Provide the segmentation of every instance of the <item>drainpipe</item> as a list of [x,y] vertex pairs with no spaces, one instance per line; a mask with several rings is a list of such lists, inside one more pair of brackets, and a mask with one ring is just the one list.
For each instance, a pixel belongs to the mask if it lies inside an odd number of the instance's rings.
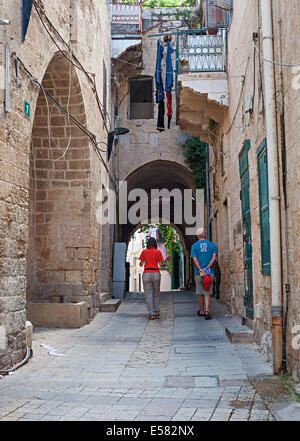
[[[277,126],[275,94],[275,77],[274,64],[269,62],[264,61],[265,104],[266,132],[268,160],[269,207],[270,227],[271,274],[271,302],[273,337],[273,365],[275,374],[280,373],[282,366],[282,294],[282,277],[281,254],[281,241],[280,208],[279,168],[278,151]],[[263,43],[263,54],[266,59],[270,60],[274,60],[273,40],[272,5],[271,0],[261,0],[262,25]]]
[[[286,343],[287,337],[287,327],[289,307],[290,282],[289,273],[288,248],[289,249],[288,239],[287,222],[287,210],[286,171],[286,147],[285,124],[285,103],[284,90],[283,67],[280,65],[280,84],[281,92],[279,96],[280,108],[280,121],[281,143],[282,182],[283,195],[284,199],[281,204],[282,210],[282,225],[283,229],[282,238],[282,247],[284,248],[283,259],[285,295],[285,299],[283,301],[283,311],[285,308],[283,320],[283,371],[287,372],[287,347]],[[282,62],[281,26],[281,22],[279,4],[279,0],[275,0],[276,21],[277,33],[276,38],[278,42],[278,50],[279,54],[277,58]]]
[[211,240],[210,231],[210,197],[209,178],[209,146],[207,143],[205,147],[206,151],[206,195],[207,215],[207,239],[210,240]]

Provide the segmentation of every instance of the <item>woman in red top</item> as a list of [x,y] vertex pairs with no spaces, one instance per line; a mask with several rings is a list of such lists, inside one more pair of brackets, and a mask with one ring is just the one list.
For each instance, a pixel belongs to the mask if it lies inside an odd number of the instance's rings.
[[150,237],[147,242],[147,249],[143,250],[139,258],[141,262],[140,261],[140,266],[143,266],[145,264],[142,278],[146,301],[148,309],[149,315],[149,319],[152,320],[160,317],[159,299],[160,289],[161,276],[159,268],[158,263],[162,266],[166,266],[164,259],[161,252],[157,248],[157,243],[154,238]]

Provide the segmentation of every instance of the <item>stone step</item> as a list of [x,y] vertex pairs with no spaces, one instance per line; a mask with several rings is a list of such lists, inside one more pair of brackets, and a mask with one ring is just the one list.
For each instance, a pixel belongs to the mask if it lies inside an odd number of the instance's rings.
[[101,303],[100,310],[102,312],[116,312],[121,303],[121,300],[119,299],[108,299],[110,300],[106,300],[102,305]]
[[106,302],[106,301],[110,299],[111,296],[110,296],[109,292],[102,292],[104,293],[100,293],[100,305],[101,305]]
[[250,344],[255,342],[254,335],[254,331],[247,327],[248,326],[236,325],[237,324],[226,327],[226,334],[229,340],[232,344]]

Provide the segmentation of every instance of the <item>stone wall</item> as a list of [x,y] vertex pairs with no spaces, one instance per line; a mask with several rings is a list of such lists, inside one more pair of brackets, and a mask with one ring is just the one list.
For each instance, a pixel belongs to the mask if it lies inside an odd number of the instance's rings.
[[[255,329],[256,341],[261,344],[267,358],[272,359],[271,303],[270,276],[262,274],[258,183],[257,174],[257,150],[265,137],[265,127],[263,102],[264,84],[260,81],[263,76],[263,63],[259,64],[259,56],[251,44],[252,35],[261,25],[261,15],[257,8],[257,2],[253,1],[247,2],[234,2],[233,18],[228,36],[228,61],[229,107],[226,119],[221,131],[223,138],[224,166],[222,171],[221,159],[218,164],[214,179],[220,191],[220,200],[212,203],[212,215],[213,223],[218,224],[219,260],[221,265],[222,277],[221,300],[240,316],[245,316],[244,297],[243,238],[240,195],[239,154],[245,140],[250,140],[249,161],[251,222],[252,230],[254,313],[254,321],[248,319],[248,324]],[[295,378],[299,377],[299,350],[292,347],[292,329],[296,324],[300,324],[299,285],[299,174],[297,165],[299,161],[299,76],[296,71],[286,67],[281,69],[275,66],[277,103],[281,201],[283,284],[282,288],[284,309],[283,314],[285,319],[287,302],[286,283],[290,288],[287,328],[287,360],[288,368]],[[274,46],[274,58],[285,63],[293,64],[297,62],[296,55],[299,51],[299,31],[298,27],[300,10],[299,2],[291,1],[288,8],[285,1],[273,2]],[[286,152],[286,210],[284,202],[282,147],[283,134],[285,134]],[[253,112],[246,112],[245,103],[251,95],[254,99]],[[223,240],[227,235],[229,239],[229,247]],[[281,22],[281,36],[278,27],[278,17]],[[229,221],[229,232],[227,224],[227,213]],[[279,7],[277,17],[276,3]],[[222,148],[218,145],[218,154]],[[213,216],[217,212],[217,220]]]
[[[284,128],[286,151],[286,210],[285,207],[282,175],[283,175],[282,159],[280,158],[281,165],[282,209],[283,267],[283,290],[285,313],[288,297],[287,331],[287,362],[288,368],[295,378],[300,379],[300,354],[296,344],[293,348],[292,341],[297,335],[292,331],[296,325],[300,326],[300,300],[299,296],[300,288],[300,208],[299,185],[300,181],[299,164],[300,159],[299,144],[300,122],[300,93],[299,68],[293,69],[284,67],[275,69],[278,95],[278,103],[282,110],[278,115],[279,136],[280,152],[284,147],[284,140],[281,136]],[[275,59],[282,59],[283,64],[299,64],[300,36],[299,24],[300,16],[300,3],[296,0],[290,1],[288,5],[282,0],[278,3],[278,16],[281,21],[279,34],[276,12],[276,1],[274,7],[275,53]],[[286,294],[286,284],[290,286],[290,294]],[[280,113],[285,126],[280,125]],[[279,94],[283,86],[283,95]],[[281,84],[281,75],[284,80]]]
[[[170,130],[167,127],[167,109],[165,109],[165,131],[160,133],[157,129],[158,104],[155,103],[155,82],[154,78],[155,72],[156,54],[157,42],[158,38],[152,38],[148,35],[160,33],[160,23],[157,19],[153,21],[153,28],[144,32],[142,42],[142,49],[143,69],[140,75],[153,77],[153,108],[154,110],[152,119],[128,119],[128,96],[124,99],[119,109],[120,125],[125,126],[130,129],[130,134],[120,137],[119,144],[119,180],[126,180],[129,175],[137,169],[151,161],[160,160],[164,160],[173,161],[180,164],[185,165],[183,153],[181,147],[187,137],[176,125],[176,97],[174,91],[172,93],[172,101],[173,113]],[[128,77],[122,81],[118,94],[121,99],[128,91]],[[166,17],[163,22],[164,28],[168,29],[168,25],[172,25]],[[166,55],[166,49],[165,47],[162,66],[164,66]],[[173,54],[173,68],[175,68],[175,57]],[[175,73],[174,75],[174,89],[175,91]],[[175,40],[175,36],[173,36],[173,44]],[[165,78],[163,73],[163,80],[165,83]],[[153,12],[159,12],[159,9]]]
[[[248,318],[248,324],[255,329],[256,341],[261,344],[263,334],[270,331],[271,327],[270,304],[270,277],[261,273],[261,261],[259,199],[257,173],[257,150],[265,137],[264,115],[262,111],[262,96],[260,92],[261,84],[258,67],[258,57],[250,41],[253,33],[258,29],[257,14],[257,4],[253,0],[251,7],[244,2],[235,2],[232,22],[228,35],[228,67],[229,107],[224,124],[220,131],[222,135],[220,139],[223,143],[222,150],[224,154],[222,159],[220,155],[221,149],[220,143],[217,147],[218,164],[215,173],[215,184],[219,192],[219,201],[213,202],[213,214],[217,211],[218,225],[219,259],[222,274],[221,291],[221,301],[229,306],[230,311],[242,317],[247,317],[244,303],[245,289],[243,247],[243,232],[242,215],[240,195],[241,185],[239,170],[239,154],[246,140],[250,140],[250,149],[248,154],[250,185],[249,191],[250,197],[252,243],[253,287],[253,299],[254,305],[259,305],[259,314],[257,308],[254,322]],[[254,104],[253,111],[247,112],[244,104],[249,96],[254,96]]]
[[[4,325],[9,347],[0,349],[0,367],[5,368],[13,365],[25,356],[26,287],[29,301],[68,302],[87,301],[91,318],[95,313],[95,294],[101,287],[101,268],[106,273],[110,271],[111,251],[107,242],[106,267],[101,262],[101,228],[96,219],[98,204],[96,197],[102,183],[110,186],[108,174],[90,139],[53,104],[29,77],[19,62],[16,80],[14,52],[30,72],[53,96],[64,107],[100,141],[107,142],[107,136],[100,110],[96,104],[94,84],[83,71],[81,65],[89,72],[96,72],[95,80],[100,101],[107,104],[106,112],[110,115],[110,29],[106,13],[106,2],[102,0],[96,4],[87,0],[67,0],[48,2],[39,1],[45,13],[67,43],[71,43],[75,55],[72,59],[77,68],[70,64],[61,53],[47,34],[34,7],[32,11],[25,43],[20,42],[20,2],[1,0],[1,14],[12,21],[8,27],[0,26],[0,70],[1,74],[0,93],[0,151],[0,325]],[[5,44],[10,46],[11,67],[10,71],[11,101],[10,113],[4,110],[4,92]],[[70,52],[52,28],[50,33],[66,56],[70,56]],[[24,116],[24,100],[31,104],[30,119]],[[104,90],[104,65],[106,66],[107,90]],[[111,118],[107,116],[107,127],[110,131]],[[40,12],[48,28],[47,18]],[[107,156],[102,152],[104,164]]]

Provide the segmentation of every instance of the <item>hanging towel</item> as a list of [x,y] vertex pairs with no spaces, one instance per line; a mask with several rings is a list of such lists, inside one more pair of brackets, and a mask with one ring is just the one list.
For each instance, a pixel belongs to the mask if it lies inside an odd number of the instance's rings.
[[169,42],[167,47],[166,66],[166,79],[165,86],[167,101],[167,105],[168,125],[168,129],[170,129],[170,125],[172,117],[172,90],[174,83],[173,76],[172,57],[172,53],[174,53],[174,49],[172,47],[170,43]]
[[159,39],[157,42],[157,50],[156,69],[155,73],[156,95],[156,103],[158,103],[158,113],[157,130],[162,131],[164,131],[164,114],[165,110],[164,101],[164,90],[162,76],[162,69],[161,64],[163,56],[164,48],[161,43]]

